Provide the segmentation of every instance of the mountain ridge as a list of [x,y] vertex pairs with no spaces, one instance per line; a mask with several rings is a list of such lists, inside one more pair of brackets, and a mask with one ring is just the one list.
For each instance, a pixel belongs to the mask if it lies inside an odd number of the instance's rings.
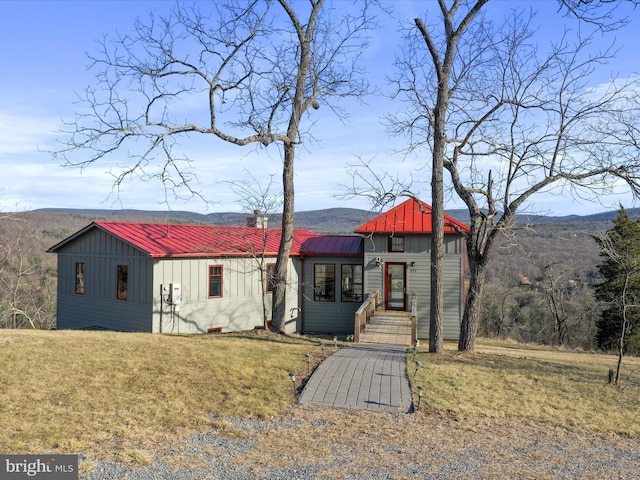
[[[64,208],[39,208],[31,211],[37,213],[47,213],[77,215],[96,218],[108,218],[113,217],[119,221],[128,219],[148,218],[164,221],[182,221],[203,223],[219,225],[245,225],[251,214],[239,212],[215,212],[204,214],[182,210],[170,211],[163,211],[128,209],[86,209]],[[316,231],[320,233],[351,233],[358,227],[374,217],[377,213],[361,209],[342,207],[296,212],[294,218],[295,228],[304,228]],[[520,215],[516,216],[516,222],[530,224],[609,222],[617,216],[618,210],[586,215],[547,216],[539,215]],[[450,209],[445,213],[464,223],[468,223],[469,219],[468,211],[464,209]],[[274,226],[279,226],[280,220],[280,214],[269,215],[269,225]],[[640,217],[640,208],[626,209],[630,217],[635,218]]]

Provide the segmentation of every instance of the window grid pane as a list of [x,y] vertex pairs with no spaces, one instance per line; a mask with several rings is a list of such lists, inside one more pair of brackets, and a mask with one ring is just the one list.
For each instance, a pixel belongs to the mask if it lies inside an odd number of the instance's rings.
[[271,294],[274,290],[275,284],[275,268],[276,264],[267,264],[266,271],[266,292]]
[[394,236],[389,238],[389,251],[392,252],[404,252],[404,237],[400,236]]
[[209,266],[209,290],[208,294],[209,298],[217,298],[222,297],[222,278],[223,268],[220,264],[215,266]]

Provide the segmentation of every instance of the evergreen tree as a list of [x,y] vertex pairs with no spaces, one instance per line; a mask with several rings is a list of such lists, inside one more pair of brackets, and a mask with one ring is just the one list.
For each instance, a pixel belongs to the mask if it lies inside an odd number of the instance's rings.
[[[602,250],[600,254],[604,261],[598,268],[605,281],[596,288],[596,299],[606,305],[597,323],[597,345],[604,350],[618,350],[622,344],[625,351],[640,351],[640,302],[640,219],[635,221],[630,218],[622,206],[613,222],[614,227],[606,231],[604,236],[594,238]],[[624,338],[620,339],[624,329]],[[626,306],[626,316],[624,310]]]

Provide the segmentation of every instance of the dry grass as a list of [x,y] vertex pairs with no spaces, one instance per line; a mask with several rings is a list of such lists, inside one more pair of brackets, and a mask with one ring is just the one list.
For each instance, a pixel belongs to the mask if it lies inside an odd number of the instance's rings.
[[[625,358],[621,387],[606,385],[607,371],[615,365],[615,357],[498,342],[479,341],[477,355],[459,355],[451,344],[443,357],[419,352],[423,367],[413,379],[414,365],[410,359],[408,366],[413,385],[427,386],[422,409],[415,415],[391,414],[305,407],[292,408],[292,387],[288,371],[306,372],[305,354],[310,351],[318,361],[322,353],[314,339],[277,337],[266,332],[233,336],[172,336],[99,332],[45,332],[1,330],[0,335],[0,423],[0,451],[7,453],[84,453],[83,472],[92,470],[95,458],[109,457],[135,467],[143,467],[159,457],[176,468],[197,466],[211,456],[256,469],[287,464],[326,463],[326,478],[341,478],[362,469],[397,464],[397,478],[403,478],[403,465],[413,461],[437,470],[438,464],[476,451],[482,459],[488,478],[508,478],[505,472],[521,473],[520,478],[536,478],[543,463],[551,473],[538,478],[553,478],[552,464],[561,464],[569,449],[576,455],[598,445],[598,456],[611,444],[635,453],[640,450],[640,358]],[[208,444],[204,457],[197,457],[188,449],[181,455],[170,454],[189,444],[189,436],[198,431],[238,441],[251,441],[255,448],[231,456],[223,449]],[[235,418],[268,419],[263,432],[238,427]]]
[[[476,355],[460,355],[451,348],[443,357],[419,353],[417,359],[425,365],[412,380],[415,386],[423,384],[426,388],[425,402],[429,411],[451,414],[462,417],[523,419],[562,427],[578,431],[623,434],[635,437],[640,436],[640,358],[629,357],[624,359],[621,385],[617,387],[606,384],[609,367],[614,369],[617,360],[615,356],[569,351],[538,346],[482,340],[477,344]],[[409,372],[412,377],[415,370],[409,362]]]
[[144,456],[135,452],[150,446],[165,443],[190,432],[209,428],[214,417],[239,416],[254,418],[271,418],[292,402],[292,385],[288,376],[290,370],[305,371],[305,352],[314,351],[315,358],[320,356],[319,348],[309,341],[284,338],[264,333],[260,336],[190,336],[186,337],[102,332],[57,332],[0,330],[0,424],[0,449],[3,453],[82,452],[103,456],[116,452],[130,463],[145,463]]

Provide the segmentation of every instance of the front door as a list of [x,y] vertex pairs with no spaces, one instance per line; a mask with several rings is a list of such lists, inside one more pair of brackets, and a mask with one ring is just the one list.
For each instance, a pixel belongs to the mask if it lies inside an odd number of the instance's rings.
[[397,263],[385,262],[385,308],[388,310],[406,310],[406,263]]

